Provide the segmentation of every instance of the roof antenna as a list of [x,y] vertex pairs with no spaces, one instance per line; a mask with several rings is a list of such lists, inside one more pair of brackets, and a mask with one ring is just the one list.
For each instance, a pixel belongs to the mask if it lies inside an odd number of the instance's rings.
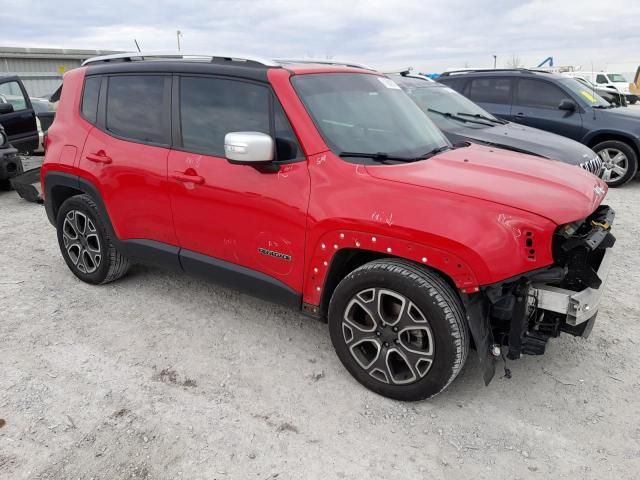
[[138,52],[141,52],[141,50],[138,43],[136,39],[134,39],[135,44],[137,48]]

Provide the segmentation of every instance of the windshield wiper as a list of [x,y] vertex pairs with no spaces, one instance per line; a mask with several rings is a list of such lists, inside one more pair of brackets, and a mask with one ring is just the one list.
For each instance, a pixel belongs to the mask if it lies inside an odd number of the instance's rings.
[[346,151],[338,153],[341,158],[345,157],[362,158],[368,158],[381,163],[387,161],[395,161],[410,162],[415,160],[415,158],[395,156],[382,152],[372,153],[374,152],[351,152]]
[[487,122],[476,120],[472,120],[456,115],[452,114],[448,112],[443,112],[429,108],[427,110],[436,114],[443,116],[443,117],[453,119],[461,122],[468,123],[473,123],[482,125],[487,126],[493,126],[490,124],[485,123]]
[[480,119],[499,124],[503,124],[507,123],[505,121],[494,118],[489,117],[481,114],[475,113],[477,114],[471,114],[460,112],[458,112],[457,115],[464,116],[466,116]]
[[446,151],[452,148],[448,145],[444,145],[444,146],[436,148],[432,150],[421,156],[415,158],[414,161],[427,159],[445,151]]

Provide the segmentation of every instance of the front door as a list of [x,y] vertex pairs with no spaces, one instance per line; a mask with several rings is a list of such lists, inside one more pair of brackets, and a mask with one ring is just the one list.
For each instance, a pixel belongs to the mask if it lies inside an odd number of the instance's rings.
[[[310,185],[306,161],[284,112],[268,85],[225,78],[183,76],[174,80],[180,83],[174,90],[174,141],[175,149],[169,153],[168,169],[173,216],[177,236],[181,249],[181,262],[185,270],[201,274],[203,269],[224,269],[227,283],[237,283],[232,279],[257,279],[263,284],[274,280],[297,292],[302,290],[306,222]],[[276,168],[267,169],[229,163],[224,156],[224,134],[239,131],[250,131],[270,134],[276,141]],[[252,285],[235,285],[249,289]]]
[[516,87],[512,111],[513,121],[528,126],[541,129],[580,141],[584,134],[581,115],[579,105],[575,111],[559,110],[559,106],[562,100],[570,100],[575,103],[574,99],[559,87],[545,80],[527,79],[518,79]]
[[32,152],[38,148],[39,141],[36,117],[30,100],[24,87],[17,77],[9,77],[5,78],[0,78],[0,123],[4,128],[10,143],[17,149],[22,152]]

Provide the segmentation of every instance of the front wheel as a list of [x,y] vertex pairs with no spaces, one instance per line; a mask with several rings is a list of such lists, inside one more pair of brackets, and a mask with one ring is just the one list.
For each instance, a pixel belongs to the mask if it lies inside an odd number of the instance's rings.
[[616,187],[621,186],[628,182],[636,175],[638,168],[638,157],[636,153],[627,143],[617,140],[607,140],[596,145],[592,148],[599,156],[602,160],[602,167],[600,173],[600,177],[611,187]]
[[452,288],[435,272],[410,262],[397,259],[387,259],[370,262],[353,271],[340,282],[332,296],[329,308],[329,327],[331,339],[338,356],[345,367],[357,381],[376,393],[398,400],[413,401],[432,397],[446,388],[456,377],[465,363],[469,347],[469,334],[461,301]]

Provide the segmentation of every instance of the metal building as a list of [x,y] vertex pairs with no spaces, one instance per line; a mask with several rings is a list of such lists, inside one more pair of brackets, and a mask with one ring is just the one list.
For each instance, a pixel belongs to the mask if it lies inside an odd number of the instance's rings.
[[80,66],[82,61],[93,56],[104,55],[117,52],[112,51],[40,48],[30,48],[0,47],[0,76],[15,75],[20,76],[27,89],[29,96],[38,97],[51,95],[61,84],[63,75],[66,71]]

